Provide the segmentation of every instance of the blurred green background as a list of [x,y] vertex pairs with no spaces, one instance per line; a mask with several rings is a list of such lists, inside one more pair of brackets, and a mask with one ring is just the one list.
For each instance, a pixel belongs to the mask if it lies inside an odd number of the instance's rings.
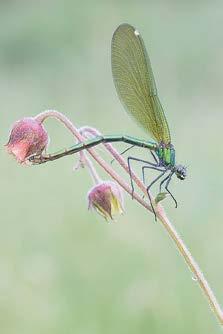
[[[1,183],[0,282],[0,332],[6,334],[48,334],[55,333],[73,334],[192,333],[221,333],[220,328],[197,284],[162,227],[153,223],[153,217],[126,196],[125,201],[126,213],[113,224],[108,224],[96,214],[87,210],[86,194],[92,185],[87,171],[83,169],[73,174],[72,169],[75,159],[71,157],[46,165],[29,168],[20,167],[4,150],[11,124],[24,116],[33,116],[46,109],[54,108],[64,113],[78,126],[89,125],[96,127],[105,134],[122,133],[138,136],[146,139],[147,135],[127,116],[118,100],[113,85],[110,66],[110,43],[113,31],[122,21],[136,25],[142,35],[150,55],[160,97],[167,115],[177,153],[177,160],[188,165],[188,177],[184,182],[172,181],[172,190],[179,202],[179,207],[176,211],[168,198],[164,203],[165,208],[206,275],[220,300],[223,304],[222,236],[223,232],[222,193],[222,124],[223,51],[222,42],[223,20],[223,1],[104,1],[100,0],[84,1],[31,1],[0,1],[0,56],[1,144],[0,157]],[[73,144],[72,136],[56,121],[48,120],[46,125],[51,137],[50,152]],[[143,157],[148,158],[147,152],[143,152]]]

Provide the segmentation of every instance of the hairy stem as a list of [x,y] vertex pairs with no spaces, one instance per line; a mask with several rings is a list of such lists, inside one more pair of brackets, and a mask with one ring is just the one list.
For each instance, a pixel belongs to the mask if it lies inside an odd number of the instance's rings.
[[[218,319],[221,325],[223,325],[223,313],[221,308],[214,294],[201,270],[187,247],[182,239],[179,235],[174,227],[167,217],[163,208],[160,204],[157,209],[157,216],[160,221],[168,234],[175,244],[180,254],[182,255],[191,271],[196,279],[200,287],[206,296],[211,308]],[[84,141],[85,138],[81,135],[77,129],[67,117],[60,113],[56,111],[46,111],[36,116],[39,122],[43,122],[46,118],[51,117],[55,118],[62,122],[73,134],[79,141]],[[131,189],[125,181],[123,181],[119,175],[96,153],[94,149],[88,149],[89,154],[97,161],[102,168],[130,194],[131,194]],[[106,147],[115,158],[125,170],[129,173],[128,167],[124,160],[118,152],[113,148],[111,144],[105,144]],[[151,211],[151,207],[136,193],[134,193],[133,196],[139,203],[147,209]],[[142,182],[134,174],[134,179],[140,189],[145,193],[146,189]],[[93,133],[95,129],[89,130],[91,128],[85,128],[86,132]],[[84,127],[81,131],[84,132]]]
[[200,287],[206,296],[209,302],[211,308],[214,313],[218,319],[221,325],[223,325],[223,313],[220,305],[218,301],[207,280],[196,262],[191,253],[180,236],[179,235],[176,230],[167,217],[164,211],[162,213],[158,213],[157,216],[166,230],[168,234],[172,239],[176,245],[179,251],[184,258],[189,267],[197,281]]
[[92,162],[86,155],[85,153],[84,155],[82,151],[80,154],[80,164],[87,166],[89,170],[91,176],[94,183],[97,184],[101,182],[101,180],[97,172],[96,171],[95,167],[94,167]]

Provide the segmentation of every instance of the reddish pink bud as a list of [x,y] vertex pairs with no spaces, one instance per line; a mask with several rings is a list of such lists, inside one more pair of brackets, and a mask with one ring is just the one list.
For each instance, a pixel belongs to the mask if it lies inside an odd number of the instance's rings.
[[48,142],[48,135],[42,124],[40,123],[34,118],[28,117],[30,118],[24,118],[16,122],[13,126],[10,135],[8,143],[6,145],[7,151],[15,157],[19,163],[25,163],[26,159],[30,156],[35,154],[39,156],[47,146]]
[[89,207],[90,209],[94,209],[106,219],[113,219],[113,215],[115,214],[119,214],[123,213],[123,198],[122,194],[121,189],[117,183],[110,181],[105,181],[107,182],[102,182],[98,184],[91,189],[88,194]]

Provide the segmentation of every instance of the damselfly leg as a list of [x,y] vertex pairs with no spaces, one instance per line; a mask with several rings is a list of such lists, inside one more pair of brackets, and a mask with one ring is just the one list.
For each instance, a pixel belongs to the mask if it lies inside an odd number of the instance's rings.
[[140,159],[133,157],[131,157],[131,156],[127,158],[128,167],[129,171],[130,179],[132,191],[132,196],[133,198],[134,189],[134,185],[132,177],[132,172],[131,165],[130,161],[135,161],[143,163],[149,165],[155,169],[158,167],[157,164],[152,163],[145,160]]
[[166,170],[162,168],[159,168],[159,166],[155,167],[149,166],[143,166],[142,169],[142,179],[145,186],[146,184],[145,175],[145,171],[146,169],[150,169],[162,172],[162,171]]
[[165,189],[169,194],[175,203],[175,207],[176,209],[178,205],[177,201],[173,195],[170,191],[168,187],[170,183],[172,177],[174,173],[172,170],[171,173],[165,178],[161,181],[160,186],[160,193],[162,189],[162,185],[166,182],[164,189],[165,187]]
[[151,187],[167,172],[167,170],[163,170],[165,171],[161,172],[161,174],[153,180],[147,188],[147,193],[150,201],[151,207],[155,217],[155,220],[157,220],[156,212],[155,211],[152,201],[151,197],[150,192]]
[[[119,154],[122,155],[123,155],[134,147],[136,146],[134,145],[132,145],[128,147]],[[114,159],[112,159],[111,162],[111,164],[116,160]]]

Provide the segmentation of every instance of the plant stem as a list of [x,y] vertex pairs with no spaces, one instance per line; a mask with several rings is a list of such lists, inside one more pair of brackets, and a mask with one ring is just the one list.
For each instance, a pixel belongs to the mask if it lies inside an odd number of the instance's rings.
[[86,156],[87,155],[82,153],[84,152],[80,152],[81,154],[80,153],[81,158],[79,159],[81,159],[81,163],[87,166],[90,172],[90,174],[94,183],[97,184],[98,184],[102,181],[101,180],[97,172],[96,171],[95,166],[94,168],[92,161]]
[[207,280],[196,262],[191,253],[180,236],[179,235],[174,227],[167,217],[163,209],[163,212],[157,214],[157,216],[161,222],[168,234],[172,239],[177,247],[179,251],[184,258],[186,262],[196,279],[200,287],[206,296],[209,302],[211,308],[214,313],[218,319],[221,325],[223,325],[223,313],[220,305],[218,301]]
[[[213,292],[209,286],[208,283],[198,265],[193,258],[190,252],[179,235],[174,227],[168,219],[164,211],[160,205],[157,215],[169,235],[177,246],[178,249],[198,281],[201,288],[204,292],[208,299],[211,307],[214,312],[219,320],[222,325],[223,323],[223,314],[220,306]],[[113,146],[109,143],[105,143],[104,145],[107,149],[126,171],[128,172],[128,166],[123,158]],[[82,134],[89,133],[95,136],[101,136],[101,133],[96,129],[89,127],[84,127],[79,130]],[[139,185],[141,182],[136,175],[132,171],[132,175],[137,185]],[[145,192],[146,189],[141,189]]]
[[[191,271],[197,280],[200,287],[206,296],[211,308],[218,319],[221,325],[223,325],[223,313],[221,308],[214,294],[201,270],[187,247],[182,239],[179,235],[174,227],[167,217],[163,208],[160,204],[157,207],[157,217],[160,221],[168,234],[175,244],[180,254],[182,255]],[[78,140],[82,142],[85,138],[81,135],[77,129],[67,117],[56,111],[50,110],[42,113],[36,116],[37,120],[42,123],[46,118],[51,117],[55,118],[62,122],[73,134]],[[87,150],[89,153],[108,174],[122,187],[131,195],[132,195],[131,189],[128,185],[92,148]],[[129,173],[128,167],[121,155],[113,148],[111,144],[105,144],[106,147],[125,170]],[[133,196],[138,202],[148,210],[151,211],[151,207],[136,193],[134,193]],[[146,189],[142,182],[134,174],[134,179],[141,190],[146,194]],[[91,133],[90,128],[85,127],[85,130]],[[83,133],[83,127],[82,130]]]

